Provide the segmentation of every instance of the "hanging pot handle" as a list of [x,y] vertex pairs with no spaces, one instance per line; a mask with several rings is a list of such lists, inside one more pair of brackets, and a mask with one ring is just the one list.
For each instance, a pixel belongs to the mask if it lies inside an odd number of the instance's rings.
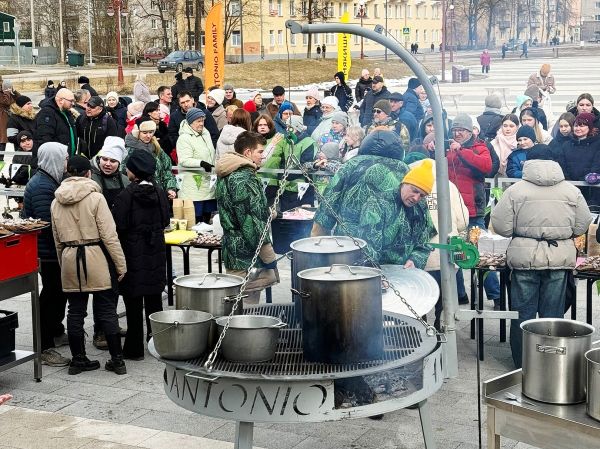
[[[226,296],[222,298],[221,297],[222,303],[229,303],[236,302],[237,300],[238,295],[236,294],[234,295]],[[243,295],[239,298],[241,299],[248,298],[249,295]]]
[[302,292],[296,289],[292,288],[290,290],[292,293],[297,295],[301,297],[302,298],[308,298],[311,296],[310,293],[304,292]]
[[293,260],[293,251],[287,251],[289,252],[285,253],[285,257],[289,260]]
[[358,273],[355,273],[352,269],[352,267],[346,264],[333,264],[329,267],[331,268],[326,272],[328,274],[332,273],[334,267],[345,267],[352,275],[356,275]]
[[178,321],[174,321],[171,325],[157,332],[151,333],[152,337],[153,337],[170,329],[174,327],[176,328],[179,326],[179,322]]
[[195,372],[189,372],[184,375],[185,377],[189,377],[204,381],[211,383],[215,382],[216,380],[220,378],[220,376],[208,377],[201,376],[196,374],[193,373]]
[[600,344],[600,340],[595,340],[597,341],[593,341],[591,344],[591,346],[596,346],[594,345]]
[[339,242],[337,238],[338,237],[321,237],[315,244],[315,246],[319,246],[324,239],[327,238],[331,238],[334,240],[338,247],[343,247],[344,245]]
[[205,273],[202,279],[198,284],[200,286],[202,286],[208,276],[213,276],[217,281],[219,278],[218,274],[214,273]]
[[275,324],[270,327],[272,328],[278,328],[280,329],[287,326],[287,323],[280,321],[280,322]]

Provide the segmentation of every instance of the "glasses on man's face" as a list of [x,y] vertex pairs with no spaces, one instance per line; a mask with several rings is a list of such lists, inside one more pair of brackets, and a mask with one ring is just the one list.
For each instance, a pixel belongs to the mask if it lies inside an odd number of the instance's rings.
[[64,101],[67,101],[72,104],[75,101],[74,98],[70,99],[66,98],[60,98]]
[[380,109],[375,108],[374,110],[373,108],[373,113],[376,114],[378,114],[384,112]]

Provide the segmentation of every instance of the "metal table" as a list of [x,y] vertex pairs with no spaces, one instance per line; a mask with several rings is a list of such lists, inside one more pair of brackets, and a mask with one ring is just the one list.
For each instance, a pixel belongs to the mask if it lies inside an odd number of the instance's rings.
[[34,362],[34,377],[36,381],[40,382],[42,377],[41,348],[40,314],[38,290],[38,272],[36,271],[31,273],[4,281],[0,281],[0,301],[1,301],[30,292],[31,296],[32,321],[33,335],[33,351],[16,350],[7,356],[0,359],[0,372],[4,371],[20,364],[33,360]]
[[[574,275],[575,279],[585,280],[586,284],[586,322],[591,325],[592,324],[593,302],[593,286],[595,282],[600,280],[600,273],[579,271],[575,270]],[[577,310],[576,306],[571,308],[571,318],[576,321],[576,314]]]
[[[218,356],[211,372],[203,367],[208,355],[196,359],[181,361],[163,359],[156,353],[152,339],[148,345],[149,353],[165,364],[163,379],[165,393],[172,402],[188,410],[204,415],[236,421],[235,449],[252,449],[254,422],[288,423],[323,422],[367,417],[416,405],[419,410],[426,449],[435,449],[435,444],[427,399],[441,387],[444,377],[443,373],[442,346],[435,336],[427,336],[422,325],[416,319],[384,312],[383,318],[385,349],[381,359],[362,363],[334,364],[313,363],[304,360],[302,349],[302,330],[297,328],[283,328],[275,357],[272,361],[263,363],[233,363]],[[334,401],[336,380],[361,377],[370,385],[386,383],[383,393],[378,395],[375,402],[362,405],[338,406]],[[289,322],[294,322],[294,304],[270,304],[245,309],[245,313],[280,316]]]
[[[502,436],[546,449],[600,449],[600,423],[587,415],[585,403],[570,405],[560,405],[548,404],[530,399],[522,395],[522,370],[516,370],[483,383],[485,402],[487,406],[487,421],[488,449],[500,449],[500,437]],[[510,400],[506,398],[507,393],[515,395],[517,400]]]

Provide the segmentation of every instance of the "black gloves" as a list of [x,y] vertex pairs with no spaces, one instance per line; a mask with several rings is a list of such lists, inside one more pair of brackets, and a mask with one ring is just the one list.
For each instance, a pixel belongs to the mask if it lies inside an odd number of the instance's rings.
[[200,167],[202,168],[208,173],[212,172],[212,170],[214,167],[215,166],[205,161],[201,161],[200,163]]

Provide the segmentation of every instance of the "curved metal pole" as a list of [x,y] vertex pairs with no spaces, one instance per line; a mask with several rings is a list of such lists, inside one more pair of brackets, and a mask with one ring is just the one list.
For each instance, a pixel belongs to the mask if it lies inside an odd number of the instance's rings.
[[[302,24],[288,19],[286,26],[292,34],[337,33],[348,33],[364,37],[379,43],[393,52],[405,62],[414,73],[424,87],[431,105],[435,130],[435,137],[436,145],[435,150],[439,239],[441,243],[446,243],[451,229],[451,212],[447,161],[445,155],[444,144],[445,140],[443,119],[441,103],[427,74],[417,60],[413,58],[406,49],[390,38],[374,31],[365,29],[357,25],[328,23],[320,24]],[[457,377],[458,371],[455,321],[455,316],[458,306],[455,271],[449,257],[440,257],[442,295],[444,306],[444,319],[446,327],[445,363],[444,369],[446,377]]]

